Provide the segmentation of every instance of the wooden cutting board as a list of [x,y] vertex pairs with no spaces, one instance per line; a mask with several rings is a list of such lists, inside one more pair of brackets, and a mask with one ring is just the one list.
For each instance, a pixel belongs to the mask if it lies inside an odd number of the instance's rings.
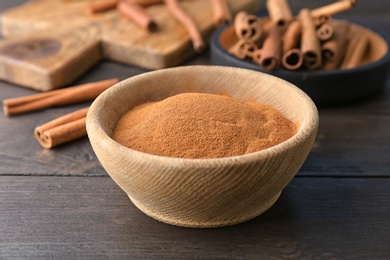
[[[86,9],[86,1],[80,0],[35,0],[9,10],[1,15],[2,35],[7,39],[0,41],[0,79],[26,87],[42,91],[52,90],[69,84],[84,73],[103,58],[151,70],[174,66],[195,55],[190,38],[184,26],[171,15],[163,4],[154,5],[147,8],[147,12],[153,17],[160,29],[156,32],[147,32],[114,10],[98,14],[87,14]],[[200,29],[205,41],[207,43],[215,27],[212,18],[212,8],[209,0],[184,0],[179,3],[194,19]],[[260,10],[260,0],[228,0],[233,15],[242,9],[253,14]]]

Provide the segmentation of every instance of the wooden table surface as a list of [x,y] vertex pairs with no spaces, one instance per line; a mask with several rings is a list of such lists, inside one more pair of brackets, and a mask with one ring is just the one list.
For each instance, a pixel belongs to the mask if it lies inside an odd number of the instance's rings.
[[[85,105],[81,104],[51,109],[26,115],[7,117],[0,113],[0,259],[191,259],[195,258],[218,259],[390,259],[390,81],[379,95],[359,103],[335,107],[319,107],[320,123],[317,139],[307,160],[297,175],[286,188],[274,206],[264,214],[248,222],[230,227],[211,229],[192,229],[173,226],[158,222],[142,213],[131,203],[125,193],[111,180],[99,163],[86,137],[51,150],[42,149],[33,136],[33,129],[38,125]],[[362,1],[352,10],[342,16],[376,28],[390,36],[390,4],[384,0]],[[143,72],[143,70],[110,62],[102,62],[79,79],[76,84],[114,77],[124,79]],[[26,95],[37,92],[0,81],[0,99]],[[290,2],[295,11],[303,7],[316,7],[333,1],[311,1],[295,0]],[[184,64],[210,64],[208,51]],[[0,12],[25,1],[0,0]]]

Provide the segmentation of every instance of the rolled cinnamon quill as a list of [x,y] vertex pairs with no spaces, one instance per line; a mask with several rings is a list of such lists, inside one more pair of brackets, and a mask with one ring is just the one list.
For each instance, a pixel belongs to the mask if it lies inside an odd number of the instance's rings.
[[214,24],[218,27],[219,27],[227,23],[232,21],[232,15],[229,8],[227,3],[226,0],[211,0],[212,3],[213,15]]
[[331,4],[320,7],[312,10],[311,13],[313,17],[317,17],[323,15],[331,16],[338,13],[349,10],[350,9],[355,6],[356,2],[356,0],[340,0],[336,2]]
[[315,28],[309,9],[302,9],[299,14],[299,19],[301,23],[302,27],[301,46],[301,51],[303,55],[303,59],[305,67],[310,70],[314,70],[319,68],[322,63],[322,59],[321,46],[318,38],[317,37]]
[[119,1],[120,0],[91,0],[87,2],[87,6],[86,7],[88,12],[92,13],[96,13],[109,10],[115,8]]
[[325,23],[329,22],[331,19],[332,18],[328,15],[324,15],[326,14],[315,17],[312,17],[313,19],[314,24],[316,28],[318,28]]
[[135,0],[136,2],[142,6],[146,7],[149,6],[162,3],[164,1],[162,0]]
[[197,52],[200,52],[204,50],[205,46],[202,36],[198,27],[192,17],[182,8],[178,2],[178,0],[164,0],[164,2],[170,12],[178,21],[182,23],[188,32],[192,41],[194,50]]
[[288,51],[299,46],[302,31],[302,27],[300,22],[299,20],[295,20],[289,24],[283,36],[283,52],[287,52]]
[[303,56],[299,46],[302,30],[300,21],[294,19],[288,26],[283,36],[282,60],[281,61],[283,67],[290,70],[295,70],[301,67],[303,62]]
[[254,15],[251,15],[244,11],[240,11],[235,17],[234,22],[234,26],[236,34],[239,39],[250,40],[255,42],[259,40],[261,38],[263,30],[262,29],[259,18]]
[[293,18],[292,12],[287,1],[288,0],[267,0],[266,4],[269,15],[272,21],[279,26],[283,28],[290,22]]
[[252,55],[252,59],[254,63],[255,61],[255,63],[260,65],[261,63],[262,53],[262,49],[258,49],[254,51]]
[[143,7],[134,0],[122,0],[118,3],[117,8],[120,13],[128,18],[138,25],[142,28],[148,31],[153,32],[158,30],[158,25],[145,10]]
[[41,93],[32,95],[13,98],[3,100],[3,108],[5,115],[12,115],[13,113],[9,111],[11,108],[23,105],[53,96],[58,95],[59,95],[68,91],[73,87],[68,87],[70,88],[59,89]]
[[13,98],[9,99],[3,101],[3,110],[5,114],[9,116],[19,114],[31,112],[40,110],[51,107],[82,102],[89,101],[94,99],[102,92],[118,82],[118,79],[110,79],[96,82],[88,83],[72,87],[61,89],[24,97]]
[[278,68],[280,64],[281,47],[282,39],[281,29],[275,23],[274,26],[270,27],[268,34],[263,43],[261,55],[260,60],[259,59],[260,64],[264,70],[273,70]]
[[253,41],[240,39],[239,41],[230,48],[228,49],[229,53],[230,53],[238,58],[243,59],[248,58],[248,57],[252,58],[255,51],[258,49],[256,45]]
[[367,35],[363,33],[357,33],[354,30],[349,39],[345,56],[340,67],[342,69],[349,69],[354,68],[360,65],[366,53],[369,46],[369,39]]
[[343,57],[345,53],[347,41],[347,37],[349,28],[349,23],[345,21],[341,22],[337,22],[337,26],[335,23],[335,31],[331,39],[325,42],[322,46],[322,54],[324,66],[325,69],[334,69],[338,68]]
[[86,116],[89,106],[53,120],[49,122],[35,128],[34,134],[39,143],[45,148],[52,148],[58,145],[77,139],[86,135]]
[[283,67],[289,70],[296,70],[302,67],[303,61],[303,56],[301,50],[298,48],[294,48],[283,54],[281,62]]
[[326,41],[330,39],[333,35],[334,31],[334,26],[332,26],[332,23],[328,22],[326,22],[321,25],[320,25],[316,31],[317,36],[320,41]]

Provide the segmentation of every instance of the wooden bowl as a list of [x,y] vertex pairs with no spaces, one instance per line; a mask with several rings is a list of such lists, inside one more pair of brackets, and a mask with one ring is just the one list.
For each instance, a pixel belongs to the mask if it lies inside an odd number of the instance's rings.
[[279,69],[272,71],[265,71],[258,65],[249,61],[239,59],[232,55],[226,51],[238,40],[232,24],[227,25],[219,29],[213,34],[210,45],[211,51],[211,62],[215,65],[221,65],[245,68],[263,72],[282,78],[292,83],[300,88],[312,98],[316,105],[324,105],[343,104],[365,99],[379,93],[384,87],[388,78],[390,66],[389,38],[377,31],[352,23],[352,26],[358,31],[365,33],[369,36],[370,46],[361,64],[357,67],[352,69],[307,71],[303,70],[297,71],[291,71],[284,69]]
[[[213,66],[187,66],[154,71],[135,76],[117,84],[100,95],[93,103],[87,115],[87,131],[93,149],[102,165],[115,182],[126,192],[131,200],[141,211],[158,220],[175,225],[190,227],[215,227],[231,225],[249,220],[261,214],[273,205],[285,187],[298,171],[306,158],[314,141],[318,125],[318,115],[316,107],[310,98],[300,89],[281,79],[263,73],[237,68]],[[253,100],[259,103],[270,104],[299,126],[298,132],[291,138],[273,147],[245,155],[212,159],[196,159],[165,157],[145,153],[125,147],[111,138],[113,128],[121,117],[132,108],[145,102],[156,101],[184,92],[213,93],[223,93],[242,100]]]

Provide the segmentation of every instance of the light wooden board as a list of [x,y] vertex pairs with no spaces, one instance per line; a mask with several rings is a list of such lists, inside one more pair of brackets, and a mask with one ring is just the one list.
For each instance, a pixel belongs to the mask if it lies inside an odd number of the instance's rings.
[[[93,15],[86,13],[86,1],[64,1],[41,0],[29,2],[9,10],[1,15],[2,35],[7,39],[0,41],[0,78],[7,81],[23,86],[43,91],[58,88],[70,83],[80,76],[103,58],[151,70],[164,68],[178,65],[187,59],[195,55],[190,38],[184,26],[171,15],[163,4],[154,5],[147,8],[147,12],[153,17],[159,27],[158,32],[151,33],[142,29],[115,10]],[[206,44],[215,28],[212,17],[212,7],[209,0],[184,0],[179,3],[195,20],[204,37]],[[229,0],[229,6],[234,16],[240,9],[252,13],[257,12],[260,8],[260,1],[248,0],[237,1]]]

